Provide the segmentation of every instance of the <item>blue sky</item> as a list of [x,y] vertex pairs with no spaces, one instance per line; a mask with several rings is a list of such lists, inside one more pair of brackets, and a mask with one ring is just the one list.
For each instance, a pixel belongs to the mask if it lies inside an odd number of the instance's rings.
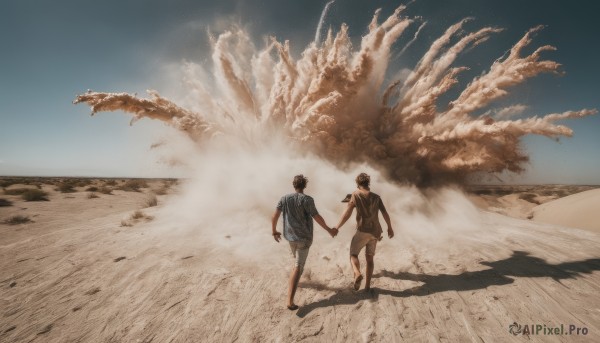
[[[210,53],[206,35],[207,26],[216,31],[225,28],[224,23],[237,23],[247,28],[258,42],[266,34],[291,41],[293,51],[299,52],[311,41],[325,1],[195,1],[187,0],[75,1],[3,0],[0,18],[0,175],[163,176],[174,172],[157,162],[157,156],[148,147],[170,131],[161,123],[143,120],[129,127],[130,117],[119,113],[102,113],[90,119],[88,106],[70,104],[76,95],[87,90],[137,92],[141,94],[147,89],[155,89],[168,95],[164,66],[177,64],[186,59],[202,63]],[[484,26],[498,26],[506,29],[484,44],[461,56],[456,64],[472,67],[461,79],[464,83],[484,71],[531,27],[542,24],[548,27],[535,37],[532,48],[547,44],[555,45],[559,51],[546,53],[545,57],[563,64],[564,76],[542,75],[514,89],[513,95],[501,101],[497,105],[526,104],[530,115],[600,107],[598,78],[600,73],[598,38],[600,34],[595,4],[591,1],[461,1],[416,0],[407,10],[406,15],[423,17],[428,23],[417,42],[390,66],[390,72],[413,67],[429,45],[450,25],[465,17],[475,17],[465,28],[472,31]],[[545,137],[526,137],[522,147],[532,156],[527,172],[519,176],[503,176],[507,182],[600,184],[600,116],[596,116],[564,122],[576,131],[573,138],[563,138],[559,144]],[[343,22],[350,24],[350,33],[356,40],[363,34],[374,10],[381,7],[385,17],[401,2],[336,0],[324,25],[336,28]],[[400,51],[403,45],[401,40],[395,50]]]

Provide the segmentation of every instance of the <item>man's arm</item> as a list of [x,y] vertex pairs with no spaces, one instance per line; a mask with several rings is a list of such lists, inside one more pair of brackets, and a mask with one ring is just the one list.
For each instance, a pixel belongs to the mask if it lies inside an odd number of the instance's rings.
[[347,207],[344,213],[343,213],[337,226],[336,226],[338,230],[341,228],[350,217],[352,214],[355,205],[352,201],[350,202],[349,202]]
[[383,205],[382,203],[382,210],[381,208],[382,215],[387,225],[388,229],[388,236],[390,239],[394,237],[394,232],[392,228],[391,221],[390,217],[387,211]]
[[281,233],[276,230],[277,223],[279,218],[282,211],[280,209],[276,209],[272,217],[272,234],[276,242],[279,242],[281,238]]

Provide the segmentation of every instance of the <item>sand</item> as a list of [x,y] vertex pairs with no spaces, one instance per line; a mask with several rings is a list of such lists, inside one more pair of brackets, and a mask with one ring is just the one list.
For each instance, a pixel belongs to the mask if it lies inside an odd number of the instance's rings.
[[[333,241],[321,230],[317,230],[296,300],[301,308],[295,313],[284,308],[287,276],[291,262],[286,244],[273,242],[267,224],[264,233],[242,254],[232,253],[232,247],[249,246],[246,236],[218,232],[214,237],[192,236],[177,240],[177,227],[161,221],[161,207],[173,194],[158,196],[158,206],[142,210],[154,219],[141,219],[129,227],[120,226],[122,221],[142,206],[151,191],[135,192],[114,191],[114,195],[99,194],[99,198],[87,199],[87,192],[61,194],[44,185],[51,194],[48,202],[23,202],[15,196],[1,196],[14,202],[12,207],[0,207],[0,221],[16,213],[29,215],[35,222],[18,225],[0,224],[0,342],[286,342],[290,341],[329,342],[405,341],[410,342],[503,342],[527,340],[533,342],[600,341],[600,232],[572,229],[482,211],[482,224],[478,230],[439,244],[420,244],[403,238],[399,231],[395,240],[384,240],[378,247],[372,293],[350,291],[351,271],[346,256],[352,231],[347,227]],[[522,324],[575,325],[589,329],[587,336],[511,336],[508,326],[514,322]]]
[[545,223],[548,223],[560,226],[593,230],[600,233],[600,189],[595,189],[572,195],[537,206],[533,210],[533,220]]

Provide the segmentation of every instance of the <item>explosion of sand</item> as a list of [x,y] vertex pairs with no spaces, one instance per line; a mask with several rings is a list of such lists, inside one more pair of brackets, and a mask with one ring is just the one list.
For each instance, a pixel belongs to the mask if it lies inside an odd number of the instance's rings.
[[[488,27],[460,36],[466,19],[453,25],[433,43],[406,80],[383,85],[390,57],[391,47],[414,20],[399,16],[405,6],[401,6],[381,24],[377,10],[357,50],[353,49],[346,24],[335,34],[330,29],[324,42],[319,42],[320,26],[315,41],[308,45],[297,61],[291,56],[288,41],[282,43],[273,38],[265,48],[256,50],[247,33],[242,30],[224,32],[216,38],[212,37],[212,73],[205,73],[198,64],[186,63],[187,81],[197,100],[192,109],[185,109],[151,91],[149,100],[125,93],[102,93],[89,91],[77,97],[74,103],[84,102],[92,106],[92,112],[120,110],[134,114],[134,120],[145,117],[161,120],[184,132],[194,141],[203,144],[217,135],[232,137],[242,144],[263,145],[273,144],[273,138],[282,138],[299,151],[309,151],[336,163],[349,162],[366,162],[377,167],[392,179],[422,184],[438,181],[460,181],[474,173],[520,172],[528,158],[519,147],[520,138],[527,134],[538,134],[553,138],[572,135],[572,129],[554,122],[564,119],[581,117],[597,113],[594,108],[515,120],[506,119],[506,114],[520,110],[517,106],[478,114],[494,101],[507,95],[509,88],[541,73],[560,73],[558,63],[539,59],[542,52],[556,49],[551,46],[542,46],[529,55],[523,56],[523,49],[531,43],[532,36],[541,26],[529,30],[506,55],[494,62],[489,71],[471,81],[455,100],[442,109],[438,108],[438,100],[457,82],[457,76],[467,67],[452,67],[458,55],[466,49],[481,44],[501,29]],[[206,75],[212,75],[215,86],[208,87],[210,80]]]

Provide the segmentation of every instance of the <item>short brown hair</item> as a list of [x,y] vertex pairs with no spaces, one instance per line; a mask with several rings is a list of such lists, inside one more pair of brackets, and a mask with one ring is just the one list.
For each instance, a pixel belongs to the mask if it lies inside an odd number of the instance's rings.
[[367,188],[369,187],[370,183],[370,177],[368,174],[364,173],[360,173],[356,178],[355,180],[357,184],[357,186],[361,186]]
[[293,185],[294,189],[299,189],[303,190],[306,186],[308,182],[308,179],[301,174],[300,175],[296,175],[293,180]]

